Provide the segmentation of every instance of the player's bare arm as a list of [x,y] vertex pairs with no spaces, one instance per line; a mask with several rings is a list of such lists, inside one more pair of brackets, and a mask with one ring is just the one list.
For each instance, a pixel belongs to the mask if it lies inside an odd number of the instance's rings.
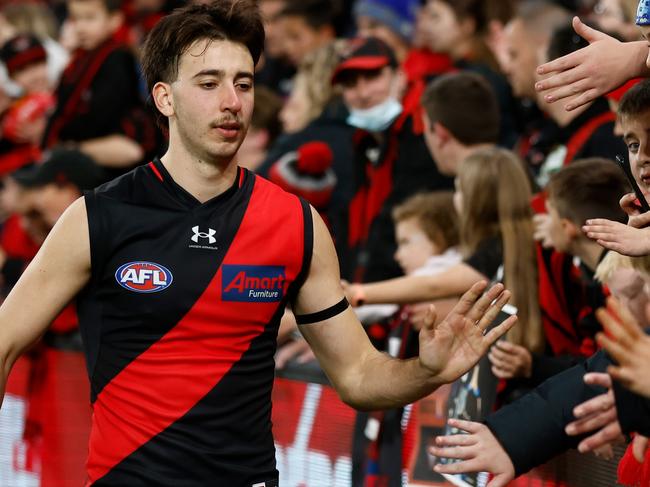
[[0,402],[4,393],[5,382],[13,365],[19,356],[37,341],[58,314],[87,282],[90,275],[90,253],[88,227],[84,199],[80,198],[67,209],[50,233],[37,255],[29,265],[0,308]]
[[[461,299],[458,304],[446,318],[436,326],[434,315],[420,332],[420,357],[408,360],[398,360],[376,350],[369,341],[365,332],[349,306],[327,318],[301,325],[300,330],[312,347],[322,367],[343,400],[357,409],[378,409],[398,407],[413,401],[429,393],[442,384],[454,381],[474,365],[494,341],[515,324],[516,318],[512,317],[485,334],[487,328],[511,295],[499,283],[483,294],[488,284],[484,281],[474,285]],[[298,294],[294,309],[299,324],[306,317],[331,308],[341,302],[344,295],[340,284],[337,258],[328,230],[316,212],[312,210],[314,222],[314,250],[309,274]]]

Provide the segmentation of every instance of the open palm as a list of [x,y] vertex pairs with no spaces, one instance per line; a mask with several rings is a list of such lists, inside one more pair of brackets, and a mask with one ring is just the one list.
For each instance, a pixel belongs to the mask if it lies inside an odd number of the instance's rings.
[[474,366],[496,340],[510,329],[516,322],[516,316],[512,316],[486,333],[487,329],[510,298],[510,292],[504,289],[503,284],[497,284],[483,294],[487,286],[485,281],[474,284],[461,298],[459,302],[444,320],[435,326],[435,319],[429,320],[419,333],[419,356],[421,363],[444,382],[453,382]]

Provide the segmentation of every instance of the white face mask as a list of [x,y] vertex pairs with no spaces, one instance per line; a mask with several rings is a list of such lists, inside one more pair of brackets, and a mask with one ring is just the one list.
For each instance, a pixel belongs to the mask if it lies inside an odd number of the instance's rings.
[[373,107],[366,109],[350,109],[350,113],[347,119],[347,123],[352,126],[372,132],[380,132],[388,128],[391,124],[401,113],[403,108],[400,102],[395,97],[388,97],[385,101]]

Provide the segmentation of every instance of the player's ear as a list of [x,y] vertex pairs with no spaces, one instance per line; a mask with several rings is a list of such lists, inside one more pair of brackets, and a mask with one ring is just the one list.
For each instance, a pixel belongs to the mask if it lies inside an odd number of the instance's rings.
[[156,107],[161,113],[167,117],[174,115],[173,100],[173,95],[169,84],[162,82],[157,82],[152,89],[152,98]]

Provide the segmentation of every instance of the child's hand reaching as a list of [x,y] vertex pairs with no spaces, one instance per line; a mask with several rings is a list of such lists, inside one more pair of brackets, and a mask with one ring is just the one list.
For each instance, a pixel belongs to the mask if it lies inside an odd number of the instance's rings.
[[526,348],[502,340],[496,342],[489,352],[488,356],[492,366],[492,371],[497,378],[504,379],[509,379],[517,377],[530,377],[532,373],[532,355]]
[[650,223],[650,212],[634,216],[630,216],[630,221],[628,225],[604,219],[598,219],[588,220],[582,228],[586,235],[605,248],[619,253],[624,255],[636,257],[650,254],[650,228],[640,228],[636,226],[644,222]]

